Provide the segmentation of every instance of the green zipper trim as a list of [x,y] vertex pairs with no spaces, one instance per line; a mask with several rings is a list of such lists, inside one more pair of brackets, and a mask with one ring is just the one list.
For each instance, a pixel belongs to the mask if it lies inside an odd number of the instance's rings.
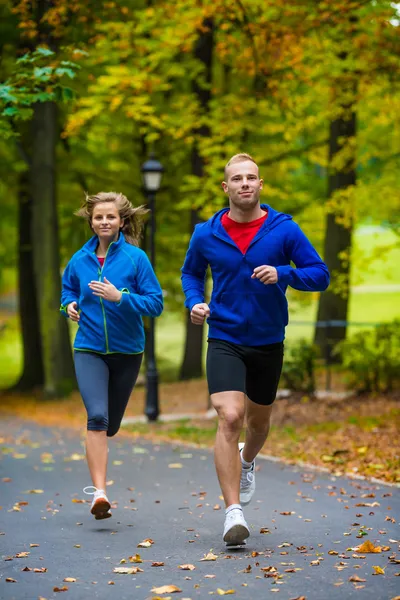
[[[107,328],[107,324],[104,306],[103,301],[103,300],[100,296],[100,301],[102,309],[105,334],[106,348],[106,354],[109,354],[108,335]],[[111,246],[111,245],[116,242],[111,242],[107,250],[106,255],[104,259],[104,261],[99,273],[99,277],[98,281],[101,281],[102,273],[103,273],[103,269],[105,265],[108,253]]]

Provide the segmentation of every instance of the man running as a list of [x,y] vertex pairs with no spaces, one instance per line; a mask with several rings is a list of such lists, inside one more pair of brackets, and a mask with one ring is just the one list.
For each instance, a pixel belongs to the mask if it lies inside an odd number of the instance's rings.
[[[288,321],[288,307],[285,293],[289,284],[294,289],[311,292],[323,291],[329,286],[329,273],[325,264],[292,217],[259,202],[263,184],[256,161],[248,154],[237,154],[230,159],[225,168],[225,179],[222,186],[229,199],[229,207],[221,210],[205,223],[197,225],[191,239],[182,270],[182,284],[185,297],[185,305],[190,311],[192,323],[201,325],[206,318],[209,326],[207,361],[207,377],[211,402],[218,415],[218,427],[215,444],[215,465],[226,507],[223,539],[229,545],[241,545],[250,534],[241,506],[249,503],[255,491],[255,459],[268,437],[272,407],[276,395],[283,362],[283,342]],[[205,275],[209,264],[212,272],[213,290],[210,305],[204,302]],[[238,444],[245,418],[247,426],[245,444]]]

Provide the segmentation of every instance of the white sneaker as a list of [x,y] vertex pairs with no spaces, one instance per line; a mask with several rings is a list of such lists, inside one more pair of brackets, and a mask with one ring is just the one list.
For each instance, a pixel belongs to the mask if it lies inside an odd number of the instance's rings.
[[[109,512],[111,507],[110,503],[104,491],[104,490],[96,488],[95,486],[88,486],[83,489],[84,493],[89,495],[93,495],[93,500],[91,506],[91,512],[97,520],[109,518],[113,515]],[[91,489],[95,491],[86,491]]]
[[244,518],[242,508],[231,508],[226,515],[224,529],[223,540],[228,545],[241,545],[248,538],[250,534],[248,526]]
[[[253,461],[251,467],[247,470],[242,463],[242,468],[240,484],[240,503],[245,506],[245,505],[249,504],[254,494],[256,486],[255,481],[255,461]],[[244,446],[244,443],[239,443],[239,450],[241,453]]]

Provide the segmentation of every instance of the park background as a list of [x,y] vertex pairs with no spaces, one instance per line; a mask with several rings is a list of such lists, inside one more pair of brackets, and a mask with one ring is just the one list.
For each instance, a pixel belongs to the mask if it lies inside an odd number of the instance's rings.
[[[69,258],[89,237],[87,226],[72,215],[88,192],[120,190],[136,205],[146,203],[140,167],[153,152],[165,170],[155,204],[156,272],[165,293],[165,311],[155,324],[161,412],[204,412],[209,405],[204,378],[205,330],[190,324],[180,285],[180,271],[193,227],[227,204],[220,186],[225,162],[236,152],[249,152],[258,163],[265,182],[261,200],[293,216],[327,262],[333,283],[325,294],[304,294],[289,290],[290,320],[286,342],[286,366],[281,385],[294,391],[290,398],[278,401],[276,425],[282,444],[276,446],[273,435],[270,450],[338,468],[352,464],[363,473],[400,481],[400,461],[395,442],[399,434],[398,390],[400,367],[400,247],[399,240],[400,178],[400,5],[384,0],[280,1],[261,0],[89,1],[83,4],[73,0],[19,0],[1,3],[0,166],[0,381],[2,410],[20,411],[47,422],[80,418],[83,423],[73,370],[70,341],[73,330],[59,314],[60,275]],[[216,427],[188,420],[182,425],[135,425],[134,432],[210,442]],[[139,388],[131,403],[131,414],[142,414],[145,391]],[[364,457],[371,446],[383,453],[374,459]],[[364,440],[348,449],[345,440],[361,436]],[[147,226],[142,246],[147,250],[152,230]],[[303,447],[315,440],[314,455]],[[335,394],[317,395],[321,389]]]

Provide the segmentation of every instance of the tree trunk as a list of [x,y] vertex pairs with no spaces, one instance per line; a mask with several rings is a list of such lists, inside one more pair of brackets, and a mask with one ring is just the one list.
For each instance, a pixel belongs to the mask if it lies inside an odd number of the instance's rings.
[[[324,251],[325,261],[330,271],[333,282],[330,288],[320,296],[317,321],[328,322],[326,327],[317,327],[315,333],[315,342],[319,347],[323,356],[330,360],[333,348],[338,342],[346,338],[348,311],[350,292],[350,256],[352,241],[353,223],[352,218],[342,216],[351,214],[351,210],[341,202],[339,208],[335,208],[334,212],[327,215]],[[346,145],[353,150],[342,170],[331,170],[328,182],[328,198],[332,197],[335,192],[348,189],[356,184],[355,155],[354,143],[349,142],[351,137],[353,141],[356,134],[356,117],[354,105],[343,107],[343,116],[333,121],[330,126],[329,159],[330,166],[339,151]],[[330,321],[338,321],[337,326],[330,325]],[[351,91],[353,96],[356,88],[352,83],[353,87]]]
[[30,391],[37,387],[42,386],[44,382],[42,351],[35,283],[33,261],[33,252],[31,235],[32,209],[32,199],[29,187],[29,170],[20,174],[18,198],[19,204],[18,227],[19,231],[18,250],[18,270],[19,310],[23,347],[23,370],[19,380],[12,389],[16,391]]
[[[207,115],[211,96],[212,70],[212,61],[214,41],[214,34],[213,23],[211,19],[205,19],[203,23],[202,31],[199,35],[195,49],[195,57],[204,65],[204,72],[205,86],[198,82],[197,80],[193,81],[192,88],[197,97],[200,106],[202,110],[202,115]],[[203,344],[204,326],[193,325],[190,319],[190,314],[187,309],[186,320],[186,334],[184,355],[180,371],[180,380],[186,380],[194,378],[199,378],[203,376]],[[198,144],[196,141],[192,151],[191,163],[192,161],[192,174],[197,176],[200,180],[204,175],[204,161],[199,151]],[[209,137],[210,133],[208,125],[202,123],[195,133],[197,138],[205,137]],[[195,225],[201,221],[197,210],[192,210],[191,215],[190,224],[191,232],[193,232]]]
[[68,323],[59,313],[60,294],[61,290],[58,224],[56,200],[56,160],[55,151],[57,139],[57,108],[54,102],[36,103],[33,117],[31,187],[33,204],[32,221],[32,237],[34,252],[34,268],[38,303],[44,367],[44,394],[49,397],[64,395],[75,387],[75,381],[68,327]]

